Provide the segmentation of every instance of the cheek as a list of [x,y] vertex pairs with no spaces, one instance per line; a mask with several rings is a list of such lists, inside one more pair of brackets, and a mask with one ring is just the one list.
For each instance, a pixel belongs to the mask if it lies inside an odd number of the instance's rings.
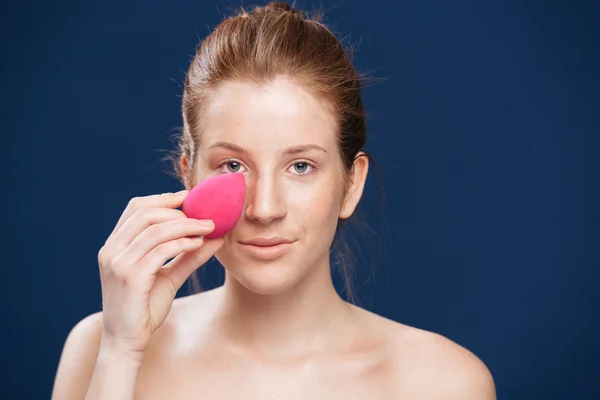
[[196,161],[194,170],[194,174],[195,180],[194,184],[198,184],[198,183],[215,175],[215,173],[214,172],[210,170],[206,164],[206,162],[201,159]]
[[[307,229],[313,229],[320,230],[331,224],[336,225],[340,210],[341,196],[341,183],[333,179],[324,179],[311,182],[303,182],[302,184],[290,185],[286,190],[286,201],[289,214],[293,215],[293,218]],[[324,224],[324,226],[318,226]]]

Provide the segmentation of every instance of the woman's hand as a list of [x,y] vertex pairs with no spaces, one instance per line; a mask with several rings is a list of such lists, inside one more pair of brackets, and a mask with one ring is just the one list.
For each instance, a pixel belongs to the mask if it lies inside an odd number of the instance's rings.
[[214,230],[214,223],[209,220],[201,221],[187,217],[177,208],[181,206],[188,191],[134,198],[130,201],[110,236],[98,254],[102,286],[103,310],[103,330],[102,345],[129,355],[142,356],[149,343],[152,335],[166,319],[178,290],[192,273],[209,259],[223,244],[223,239],[206,239],[199,236],[208,234]]

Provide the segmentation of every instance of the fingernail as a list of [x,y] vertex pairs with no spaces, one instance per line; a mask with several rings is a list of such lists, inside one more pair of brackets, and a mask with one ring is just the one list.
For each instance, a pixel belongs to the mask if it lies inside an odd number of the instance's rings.
[[175,193],[175,195],[180,195],[188,192],[189,191],[185,189],[183,190],[182,190],[178,192]]

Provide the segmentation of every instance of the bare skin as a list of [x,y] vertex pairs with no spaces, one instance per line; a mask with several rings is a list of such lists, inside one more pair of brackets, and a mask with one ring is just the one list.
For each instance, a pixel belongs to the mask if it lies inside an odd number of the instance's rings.
[[[344,302],[335,291],[330,276],[329,251],[338,218],[349,218],[360,200],[368,170],[367,157],[358,157],[349,176],[343,175],[337,147],[334,116],[323,103],[289,81],[279,80],[267,86],[229,81],[216,90],[204,114],[204,130],[195,166],[182,159],[182,166],[194,172],[198,182],[219,173],[237,172],[246,174],[248,189],[244,213],[235,229],[220,241],[177,240],[208,228],[190,223],[167,207],[177,207],[178,200],[150,199],[157,202],[163,229],[139,235],[137,251],[131,250],[133,235],[149,224],[149,218],[130,208],[119,223],[130,228],[116,227],[100,262],[103,273],[103,298],[107,314],[97,313],[81,321],[69,335],[57,373],[53,399],[302,399],[495,399],[494,383],[488,369],[474,354],[441,336],[394,322]],[[172,301],[167,290],[155,290],[169,273],[178,287],[197,267],[187,262],[164,273],[157,262],[136,262],[158,231],[171,241],[171,252],[181,251],[200,265],[213,253],[226,270],[226,282],[221,288]],[[245,244],[251,239],[278,236],[290,242],[284,254],[267,258]],[[141,294],[152,291],[155,300],[149,302]],[[141,269],[146,275],[135,275]]]
[[[486,366],[468,350],[439,335],[391,321],[359,308],[347,304],[348,318],[354,321],[355,329],[345,329],[338,334],[344,338],[328,348],[302,353],[279,354],[260,353],[236,346],[214,329],[215,305],[223,294],[223,287],[215,290],[175,300],[170,315],[154,336],[145,356],[137,379],[135,393],[136,399],[356,399],[495,399],[494,381]],[[80,324],[81,347],[87,349],[86,353],[80,353],[65,361],[77,366],[75,372],[80,386],[71,388],[72,392],[53,399],[84,399],[85,386],[91,378],[102,335],[102,313],[96,313]]]

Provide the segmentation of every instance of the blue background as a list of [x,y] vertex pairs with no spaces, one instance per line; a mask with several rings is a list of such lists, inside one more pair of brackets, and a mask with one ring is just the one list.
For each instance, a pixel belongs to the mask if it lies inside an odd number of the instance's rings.
[[[377,2],[324,0],[325,20],[347,45],[354,45],[357,69],[387,79],[365,89],[364,98],[370,117],[368,146],[381,171],[387,205],[383,214],[378,213],[382,197],[375,174],[370,175],[363,211],[385,249],[363,248],[357,280],[376,279],[361,289],[364,306],[388,318],[443,334],[480,356],[495,377],[499,399],[600,399],[599,180],[597,176],[598,135],[600,131],[600,6],[594,1],[403,1]],[[101,309],[97,253],[130,197],[178,190],[181,186],[167,173],[169,165],[159,161],[172,146],[170,138],[181,124],[180,99],[184,72],[200,38],[240,4],[232,1],[118,1],[4,2],[0,20],[2,47],[2,141],[3,275],[2,384],[1,399],[48,399],[62,347],[69,330],[82,318]],[[309,10],[316,3],[307,1],[296,4]]]

